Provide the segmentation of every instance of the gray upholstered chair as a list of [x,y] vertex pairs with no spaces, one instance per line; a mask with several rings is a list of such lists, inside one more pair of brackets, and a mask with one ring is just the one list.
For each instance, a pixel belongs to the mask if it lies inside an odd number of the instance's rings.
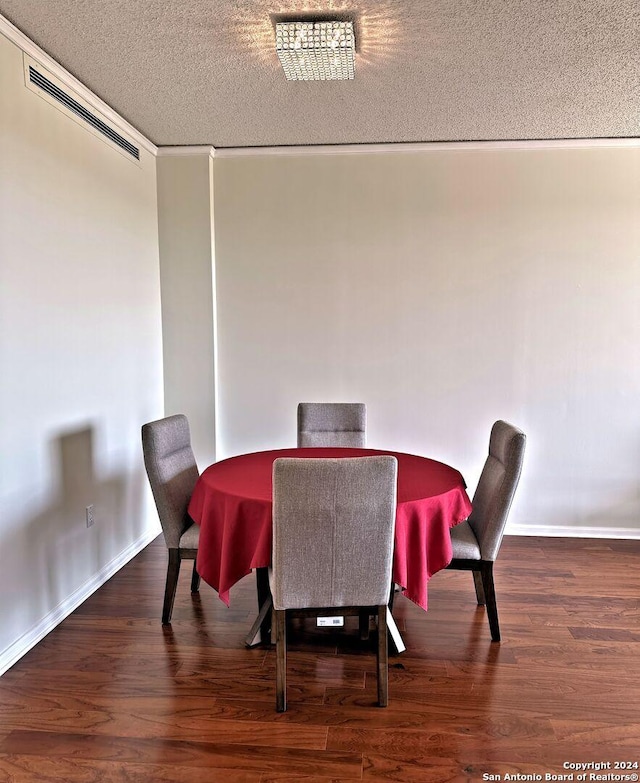
[[199,537],[199,526],[193,522],[186,512],[199,473],[191,445],[188,420],[184,415],[179,414],[142,425],[142,442],[145,466],[155,501],[169,555],[162,619],[163,624],[170,623],[182,559],[194,559],[191,586],[191,593],[199,591],[200,578],[196,570],[196,560]]
[[508,515],[520,477],[525,452],[526,436],[522,431],[504,421],[498,421],[492,426],[488,454],[472,501],[473,509],[469,519],[451,529],[453,556],[449,569],[472,570],[478,604],[486,605],[492,641],[500,641],[500,633],[493,573],[493,565],[498,555]]
[[326,459],[281,458],[274,461],[273,488],[273,554],[270,578],[276,628],[276,709],[281,712],[286,710],[286,616],[360,615],[362,609],[378,617],[377,671],[378,677],[378,704],[385,707],[388,702],[387,606],[391,577],[397,490],[397,459],[390,456]]
[[297,412],[298,420],[298,436],[297,443],[298,447],[350,447],[361,448],[366,446],[366,405],[362,403],[299,403]]

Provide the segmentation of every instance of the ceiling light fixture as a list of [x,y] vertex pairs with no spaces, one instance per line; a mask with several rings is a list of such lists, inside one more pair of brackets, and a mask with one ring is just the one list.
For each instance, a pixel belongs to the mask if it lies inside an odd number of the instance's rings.
[[355,41],[352,21],[329,21],[297,22],[280,22],[276,24],[276,50],[287,80],[320,80],[353,79],[355,74]]

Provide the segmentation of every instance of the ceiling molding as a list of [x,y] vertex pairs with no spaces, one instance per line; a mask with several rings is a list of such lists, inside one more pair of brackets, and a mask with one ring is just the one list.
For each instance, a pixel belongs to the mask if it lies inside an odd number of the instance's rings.
[[160,157],[183,156],[190,156],[207,154],[212,158],[217,155],[217,152],[213,146],[207,145],[187,146],[163,146],[157,148],[157,156]]
[[538,140],[440,142],[370,144],[260,147],[216,148],[215,158],[225,158],[271,156],[338,155],[406,153],[412,152],[474,150],[482,151],[507,150],[554,149],[613,148],[640,147],[640,138],[601,138],[597,139],[560,139]]
[[157,154],[157,147],[146,137],[122,117],[52,58],[3,16],[0,13],[0,33],[17,46],[25,53],[36,61],[77,94],[93,108],[103,115],[113,125],[120,131],[134,140],[139,145],[154,156]]

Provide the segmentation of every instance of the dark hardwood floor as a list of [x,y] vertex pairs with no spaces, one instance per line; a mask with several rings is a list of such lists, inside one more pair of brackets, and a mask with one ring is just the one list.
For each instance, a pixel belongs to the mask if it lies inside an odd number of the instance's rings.
[[376,708],[375,631],[367,642],[359,642],[356,617],[342,634],[314,627],[311,621],[293,621],[288,666],[288,712],[275,712],[275,651],[268,648],[244,649],[243,638],[256,614],[254,578],[248,577],[232,591],[230,610],[204,582],[199,597],[189,595],[190,567],[182,568],[172,627],[162,628],[160,621],[167,552],[158,538],[0,679],[0,781],[87,783],[241,783],[381,781],[481,781],[497,775],[569,775],[563,763],[612,762],[608,774],[637,774],[640,769],[614,770],[613,762],[640,762],[640,542],[506,537],[495,571],[503,642],[491,643],[485,612],[476,606],[471,573],[445,571],[432,578],[428,614],[399,597],[394,609],[408,652],[390,659],[389,708]]

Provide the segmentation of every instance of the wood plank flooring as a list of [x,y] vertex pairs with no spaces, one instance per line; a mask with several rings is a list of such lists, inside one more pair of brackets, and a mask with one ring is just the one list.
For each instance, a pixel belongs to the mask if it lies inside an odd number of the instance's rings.
[[375,631],[367,642],[359,642],[356,617],[348,620],[346,630],[317,629],[311,620],[292,621],[288,662],[288,712],[275,713],[275,651],[267,646],[246,650],[242,641],[256,613],[255,580],[249,576],[232,591],[230,610],[204,582],[198,597],[189,595],[190,567],[182,568],[172,627],[162,628],[160,621],[167,553],[158,538],[0,679],[0,783],[70,783],[344,783],[356,781],[480,781],[519,773],[533,780],[570,773],[563,763],[640,762],[640,542],[506,537],[495,571],[503,643],[491,643],[485,610],[476,606],[471,574],[445,571],[431,580],[427,614],[400,596],[393,611],[408,648],[390,661],[388,709],[376,708]]

